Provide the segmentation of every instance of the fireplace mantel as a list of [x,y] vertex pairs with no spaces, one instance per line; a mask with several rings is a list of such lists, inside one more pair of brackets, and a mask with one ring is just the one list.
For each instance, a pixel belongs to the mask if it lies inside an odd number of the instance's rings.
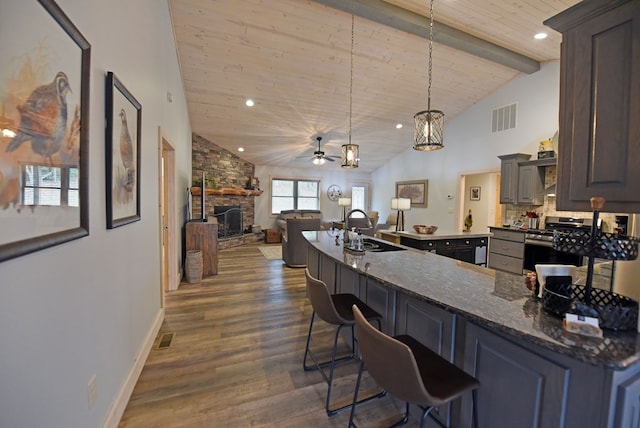
[[[206,188],[205,191],[206,195],[226,195],[247,196],[245,197],[254,196],[259,196],[264,192],[261,190],[255,190],[235,188]],[[190,188],[190,191],[193,196],[200,196],[201,192],[201,188],[196,186]]]

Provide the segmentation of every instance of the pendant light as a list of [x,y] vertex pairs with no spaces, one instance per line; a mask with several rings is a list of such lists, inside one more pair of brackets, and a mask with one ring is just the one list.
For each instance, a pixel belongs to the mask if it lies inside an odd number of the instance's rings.
[[357,168],[359,163],[359,146],[356,144],[352,144],[352,116],[353,82],[353,61],[354,39],[354,1],[352,0],[351,40],[351,49],[350,54],[351,58],[350,75],[349,113],[349,125],[348,144],[342,145],[341,150],[341,167],[346,168]]
[[430,7],[429,45],[429,52],[428,57],[429,61],[428,66],[428,99],[427,110],[416,113],[414,116],[415,127],[414,132],[414,143],[413,147],[415,150],[426,151],[437,150],[443,148],[444,112],[431,109],[432,62],[433,28],[433,6],[434,0],[430,0]]

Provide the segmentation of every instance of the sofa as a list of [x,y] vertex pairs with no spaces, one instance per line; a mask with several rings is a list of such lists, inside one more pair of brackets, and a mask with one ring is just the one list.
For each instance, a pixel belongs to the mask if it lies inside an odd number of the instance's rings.
[[306,247],[307,243],[300,232],[308,230],[320,230],[322,227],[322,212],[319,210],[283,210],[278,216],[276,220],[277,226],[281,233],[282,239],[281,243],[282,249],[282,257],[285,264],[289,267],[306,267],[306,260],[307,254]]
[[294,268],[302,267],[306,267],[307,259],[307,242],[302,235],[302,231],[312,231],[321,229],[321,218],[290,218],[286,220],[286,234],[282,234],[282,257],[286,266]]

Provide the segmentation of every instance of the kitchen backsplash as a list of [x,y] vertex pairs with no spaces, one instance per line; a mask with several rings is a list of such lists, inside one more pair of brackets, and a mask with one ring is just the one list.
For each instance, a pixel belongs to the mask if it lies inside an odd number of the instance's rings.
[[[556,211],[556,200],[555,196],[551,196],[545,195],[543,206],[537,206],[517,205],[507,204],[503,205],[503,222],[508,223],[511,221],[518,221],[527,212],[536,212],[540,217],[540,228],[544,228],[544,221],[547,216],[557,216],[587,218],[592,218],[593,212],[580,212]],[[602,230],[606,232],[612,232],[616,225],[615,220],[616,213],[603,213],[599,216],[603,221]],[[557,166],[551,166],[546,168],[545,181],[545,189],[556,183]]]

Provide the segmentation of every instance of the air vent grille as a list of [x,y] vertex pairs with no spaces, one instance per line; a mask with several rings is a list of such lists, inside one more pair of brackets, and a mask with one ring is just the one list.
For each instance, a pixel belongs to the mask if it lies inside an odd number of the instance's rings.
[[497,108],[492,111],[492,132],[494,133],[504,131],[510,129],[516,128],[517,110],[517,102],[512,104]]

